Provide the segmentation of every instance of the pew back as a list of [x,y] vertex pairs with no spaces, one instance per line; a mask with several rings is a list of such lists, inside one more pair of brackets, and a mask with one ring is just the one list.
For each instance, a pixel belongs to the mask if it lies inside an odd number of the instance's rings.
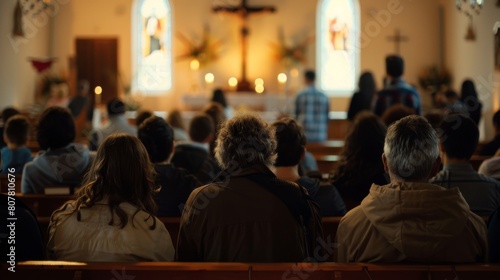
[[1,276],[10,273],[9,279],[79,279],[83,280],[136,279],[195,279],[199,280],[206,279],[258,279],[262,280],[273,279],[295,279],[308,280],[339,279],[345,280],[392,279],[426,280],[431,279],[458,279],[462,280],[471,279],[500,279],[500,266],[480,264],[466,265],[384,265],[357,263],[348,264],[338,263],[273,263],[269,264],[247,263],[186,263],[164,262],[114,263],[86,263],[42,261],[29,261],[16,264],[16,273],[11,273],[7,271],[6,264],[2,264]]

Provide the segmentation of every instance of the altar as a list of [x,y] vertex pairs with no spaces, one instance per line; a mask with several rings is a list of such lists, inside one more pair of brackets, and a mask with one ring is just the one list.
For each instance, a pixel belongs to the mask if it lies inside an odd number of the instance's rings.
[[[282,113],[293,114],[294,106],[294,100],[295,96],[290,94],[258,94],[250,92],[230,92],[225,94],[228,105],[235,110],[247,110],[263,112],[278,112]],[[199,111],[210,102],[211,95],[205,94],[198,94],[188,93],[182,96],[182,100],[183,110],[188,111]]]

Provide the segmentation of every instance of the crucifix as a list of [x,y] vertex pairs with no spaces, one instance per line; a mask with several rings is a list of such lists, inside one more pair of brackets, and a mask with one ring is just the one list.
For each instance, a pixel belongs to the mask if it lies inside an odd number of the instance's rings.
[[395,31],[395,35],[393,36],[388,36],[387,39],[388,41],[392,41],[396,44],[395,45],[396,54],[400,55],[400,43],[402,42],[406,42],[408,41],[408,37],[404,36],[402,36],[399,29],[396,29]]
[[273,13],[277,10],[272,6],[248,6],[246,0],[241,0],[240,5],[222,6],[214,6],[212,11],[216,13],[223,12],[235,14],[240,17],[242,21],[242,25],[240,30],[241,34],[241,43],[242,47],[241,54],[242,58],[241,71],[241,76],[240,81],[238,81],[237,91],[253,91],[250,83],[247,79],[246,75],[247,59],[247,38],[249,34],[248,21],[248,17],[253,14],[262,13],[268,12]]

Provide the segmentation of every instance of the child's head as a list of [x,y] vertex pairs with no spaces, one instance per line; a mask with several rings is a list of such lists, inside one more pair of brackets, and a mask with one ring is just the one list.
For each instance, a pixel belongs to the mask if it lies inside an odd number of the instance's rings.
[[28,119],[24,116],[20,115],[15,115],[8,120],[5,126],[4,135],[4,140],[6,143],[18,146],[25,146],[28,139],[29,131],[29,123]]

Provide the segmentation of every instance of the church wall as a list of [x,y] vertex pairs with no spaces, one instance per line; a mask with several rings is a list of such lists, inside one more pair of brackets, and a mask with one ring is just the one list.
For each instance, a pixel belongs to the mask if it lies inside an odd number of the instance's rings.
[[0,34],[1,38],[0,43],[0,110],[7,106],[15,106],[22,109],[25,105],[32,104],[36,84],[38,80],[38,75],[27,59],[31,57],[38,58],[43,58],[48,56],[49,42],[49,23],[47,14],[41,14],[39,18],[26,17],[26,24],[24,29],[25,33],[25,38],[18,37],[14,39],[11,35],[13,28],[13,18],[14,10],[17,0],[4,0],[0,2]]
[[453,76],[453,87],[459,92],[463,80],[469,78],[475,82],[476,88],[483,105],[483,116],[480,126],[481,136],[481,140],[490,140],[494,135],[491,119],[495,111],[500,109],[500,101],[499,97],[500,93],[500,73],[494,71],[493,27],[495,22],[500,21],[500,7],[495,7],[495,1],[484,1],[485,6],[482,10],[479,15],[474,14],[473,19],[474,28],[476,32],[476,41],[465,41],[465,35],[469,21],[467,17],[456,9],[454,1],[442,1],[445,9],[445,22],[446,38],[445,42],[446,56],[446,64]]

